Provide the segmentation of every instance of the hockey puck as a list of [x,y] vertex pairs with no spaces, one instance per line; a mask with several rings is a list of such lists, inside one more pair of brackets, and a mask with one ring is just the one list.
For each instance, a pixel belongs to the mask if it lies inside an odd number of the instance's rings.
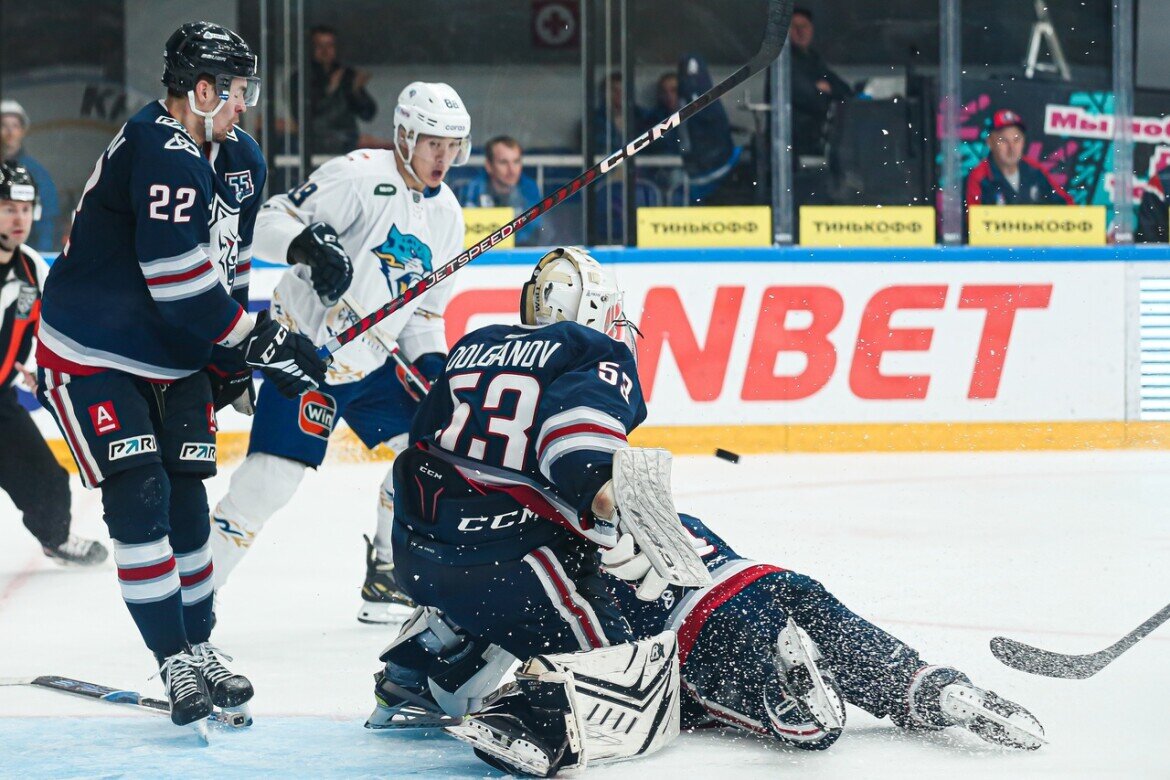
[[739,455],[733,452],[720,448],[715,449],[715,456],[721,459],[734,463],[738,463],[740,459]]

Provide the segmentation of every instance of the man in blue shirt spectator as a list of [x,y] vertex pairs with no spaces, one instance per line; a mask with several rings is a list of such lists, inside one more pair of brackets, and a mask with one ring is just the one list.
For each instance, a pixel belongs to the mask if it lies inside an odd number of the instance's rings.
[[23,149],[23,141],[30,124],[28,114],[16,100],[5,100],[0,103],[0,139],[2,143],[2,153],[0,161],[12,162],[26,169],[32,176],[36,184],[40,200],[41,212],[40,218],[34,222],[31,235],[26,244],[41,252],[56,251],[59,247],[56,234],[56,221],[59,214],[59,204],[57,191],[47,169]]
[[[458,199],[466,207],[510,207],[518,214],[535,205],[542,197],[536,182],[531,178],[523,174],[522,147],[514,138],[507,136],[498,136],[489,140],[485,147],[485,170],[465,184]],[[528,225],[516,233],[516,244],[522,246],[551,245],[555,243],[551,227],[544,218]]]

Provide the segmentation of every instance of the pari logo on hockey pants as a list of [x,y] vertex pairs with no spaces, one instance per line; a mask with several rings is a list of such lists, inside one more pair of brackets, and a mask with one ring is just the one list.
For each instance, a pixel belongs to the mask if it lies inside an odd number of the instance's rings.
[[184,442],[180,449],[180,460],[216,462],[216,445],[208,443]]
[[112,461],[141,454],[157,452],[156,438],[152,435],[142,435],[114,441],[109,444],[108,459]]
[[302,395],[300,401],[300,411],[298,417],[299,428],[304,432],[321,439],[328,439],[334,425],[337,411],[337,404],[334,398],[326,394],[316,391],[309,391]]

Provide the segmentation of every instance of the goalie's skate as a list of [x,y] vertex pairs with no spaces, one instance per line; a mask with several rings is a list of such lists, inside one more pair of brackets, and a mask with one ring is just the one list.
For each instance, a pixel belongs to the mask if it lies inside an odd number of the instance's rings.
[[565,708],[548,710],[533,706],[519,689],[509,694],[502,696],[475,714],[463,719],[462,723],[445,729],[452,736],[471,745],[479,758],[494,767],[508,773],[551,778],[563,766],[579,766],[580,740],[576,716],[566,702]]
[[389,680],[383,671],[375,673],[375,708],[364,724],[366,728],[376,730],[386,729],[437,728],[456,725],[462,722],[461,718],[448,716],[440,707],[427,688],[412,689]]
[[392,562],[381,560],[378,556],[377,551],[369,537],[364,537],[367,545],[366,570],[365,580],[361,589],[362,604],[357,615],[358,622],[369,624],[388,624],[401,623],[409,617],[415,606],[413,601],[400,588],[394,577],[394,566]]
[[900,725],[911,728],[944,728],[948,726],[959,726],[967,729],[986,741],[1001,746],[1030,750],[1037,749],[1046,743],[1043,728],[1035,717],[1023,707],[992,692],[975,687],[966,675],[950,667],[927,666],[915,673],[908,694],[908,720],[895,718]]
[[773,728],[785,739],[798,743],[808,742],[819,749],[827,748],[841,734],[845,721],[845,712],[842,698],[832,673],[817,666],[822,657],[819,650],[806,632],[789,617],[787,624],[779,633],[776,644],[777,658],[783,673],[783,690],[796,704],[799,711],[815,724],[815,729],[794,730],[785,726],[786,719],[777,720],[773,707],[769,706],[769,713]]

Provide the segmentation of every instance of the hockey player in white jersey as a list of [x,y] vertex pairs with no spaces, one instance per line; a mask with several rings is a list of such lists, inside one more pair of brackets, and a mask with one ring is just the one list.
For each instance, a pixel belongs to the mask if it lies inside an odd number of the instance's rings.
[[[273,294],[272,309],[277,320],[321,343],[403,293],[409,286],[463,251],[464,225],[460,204],[443,180],[451,166],[465,164],[470,153],[470,118],[455,90],[446,84],[413,82],[400,93],[394,117],[396,145],[395,150],[359,150],[327,162],[300,186],[265,203],[256,224],[255,255],[291,263]],[[221,587],[252,544],[264,523],[291,499],[307,467],[320,467],[337,418],[344,418],[367,448],[404,441],[422,387],[417,377],[437,377],[447,358],[443,314],[452,289],[445,282],[404,307],[335,356],[324,386],[295,400],[286,400],[264,385],[259,392],[247,458],[233,475],[229,491],[212,513],[216,588]],[[367,570],[358,620],[387,623],[407,600],[394,584],[391,562],[392,482],[388,473],[380,496],[377,533],[367,544]]]

